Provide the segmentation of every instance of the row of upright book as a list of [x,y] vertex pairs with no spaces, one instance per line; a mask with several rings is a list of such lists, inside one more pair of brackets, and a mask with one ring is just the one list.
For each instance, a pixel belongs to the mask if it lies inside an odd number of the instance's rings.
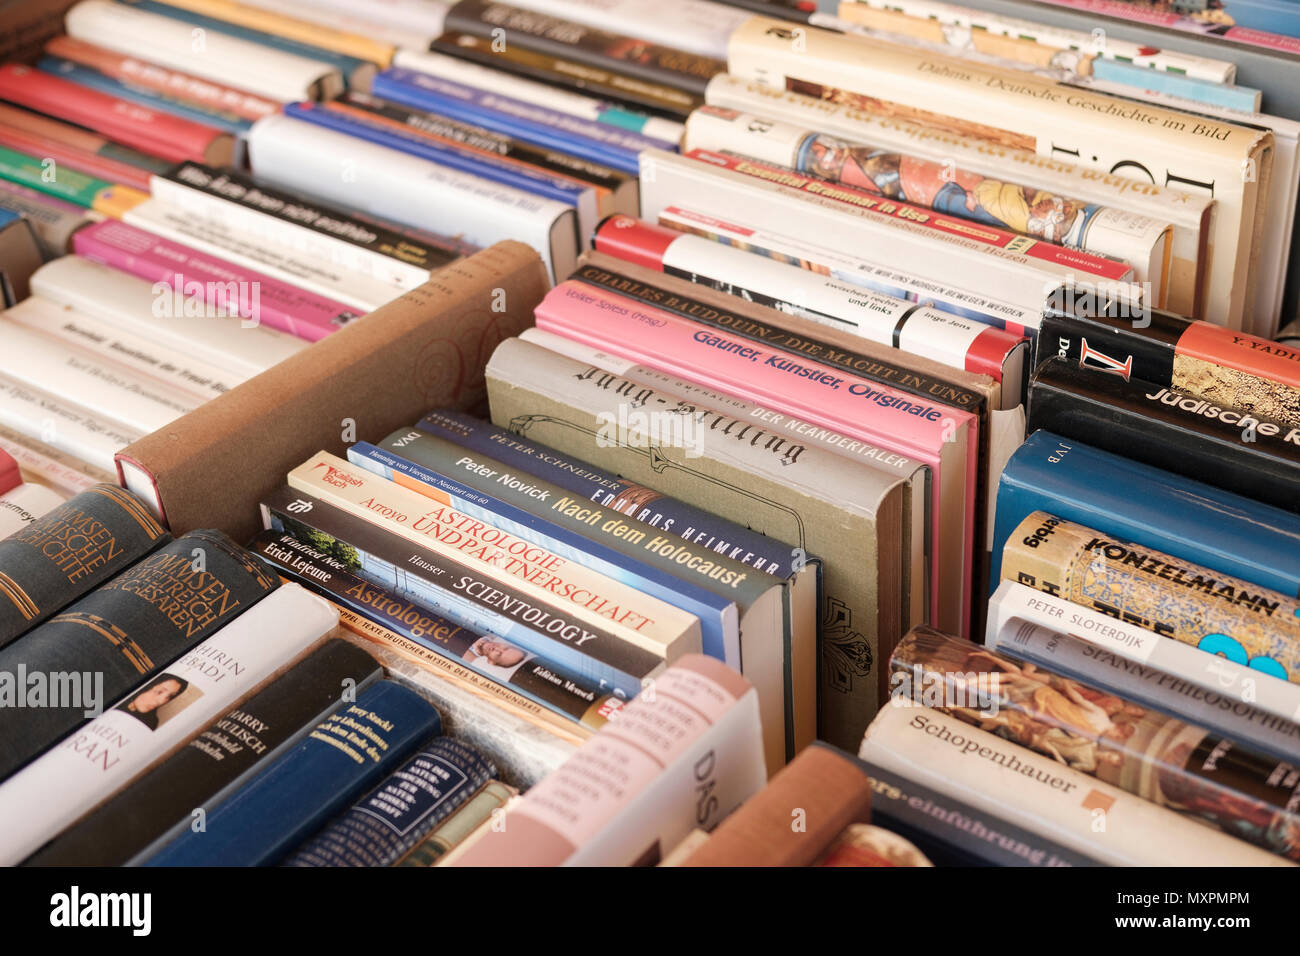
[[1300,404],[1300,354],[1287,340],[1300,280],[1291,256],[1300,176],[1294,54],[1239,31],[1089,34],[1075,2],[855,0],[821,13],[798,3],[596,0],[343,3],[80,0],[51,37],[0,70],[0,531],[0,805],[27,823],[0,841],[6,865],[1286,865],[1300,860]]

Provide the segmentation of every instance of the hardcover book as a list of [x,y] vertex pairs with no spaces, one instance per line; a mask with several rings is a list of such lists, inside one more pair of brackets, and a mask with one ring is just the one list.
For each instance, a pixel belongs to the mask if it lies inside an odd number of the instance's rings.
[[436,866],[441,858],[468,838],[471,833],[498,813],[516,793],[511,787],[498,781],[490,781],[464,803],[397,864],[401,866]]

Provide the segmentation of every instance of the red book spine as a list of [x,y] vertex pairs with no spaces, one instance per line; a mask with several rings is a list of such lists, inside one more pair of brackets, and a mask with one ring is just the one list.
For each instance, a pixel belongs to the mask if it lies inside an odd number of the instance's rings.
[[7,451],[0,449],[0,494],[4,494],[23,482],[18,463]]
[[188,160],[206,162],[209,147],[222,133],[218,130],[92,90],[66,80],[17,64],[0,65],[0,98],[93,129],[115,141],[173,162]]

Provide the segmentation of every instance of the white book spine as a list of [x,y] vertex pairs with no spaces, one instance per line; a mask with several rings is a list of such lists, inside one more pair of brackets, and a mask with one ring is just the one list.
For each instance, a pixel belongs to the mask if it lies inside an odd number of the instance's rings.
[[[113,795],[283,669],[334,629],[339,615],[329,603],[291,582],[282,586],[162,670],[160,674],[93,719],[54,748],[0,785],[0,811],[6,820],[22,820],[24,825],[6,827],[0,835],[0,865],[15,865],[99,803]],[[153,718],[136,717],[146,707]]]
[[226,369],[241,380],[254,376],[307,347],[311,343],[272,328],[243,322],[240,318],[202,304],[196,297],[184,297],[180,312],[173,288],[150,282],[89,259],[67,255],[46,264],[32,276],[33,293],[126,332],[200,359],[205,363]]
[[8,537],[64,502],[65,497],[47,487],[29,482],[25,482],[0,496],[0,538]]
[[1287,860],[1225,834],[978,728],[905,699],[891,699],[868,728],[858,756],[999,818],[1014,820],[1017,824],[1106,865],[1124,866],[1292,866]]
[[[466,85],[489,90],[496,94],[553,110],[594,122],[600,122],[606,104],[598,99],[558,88],[440,53],[420,50],[402,49],[394,56],[394,65],[414,70]],[[642,135],[670,143],[678,143],[684,131],[684,124],[659,117],[646,117],[645,125],[638,130]]]
[[530,244],[544,260],[553,276],[569,274],[576,262],[578,241],[575,212],[571,206],[444,167],[427,160],[284,116],[272,116],[257,122],[249,135],[250,160],[255,174],[278,186],[305,192],[344,207],[355,207],[402,224],[458,235],[473,244],[486,247],[507,238]]
[[99,0],[83,0],[68,11],[64,24],[68,35],[130,56],[134,56],[224,85],[236,78],[238,87],[279,102],[332,98],[343,91],[343,78],[330,65],[216,31],[205,30],[166,16],[133,9],[130,5]]
[[251,0],[250,5],[338,30],[368,36],[399,47],[421,49],[442,34],[446,13],[452,4],[443,0],[369,0],[361,7],[352,0]]
[[0,351],[0,373],[33,387],[48,388],[56,397],[89,409],[100,410],[127,427],[146,434],[158,429],[203,403],[191,395],[142,376],[123,365],[105,360],[95,353],[30,330],[0,318],[0,332],[5,346]]
[[311,257],[266,236],[255,238],[227,224],[151,199],[132,208],[123,215],[124,222],[171,240],[340,302],[360,312],[371,312],[402,294],[397,286],[351,272],[329,261]]
[[[995,642],[1015,650],[1015,638],[1002,633],[1011,629],[1010,621],[1017,620],[1040,626],[1087,644],[1114,666],[1115,679],[1122,679],[1120,660],[1135,664],[1138,673],[1150,670],[1185,684],[1150,704],[1167,711],[1189,706],[1197,688],[1217,698],[1225,705],[1233,700],[1239,704],[1234,710],[1248,715],[1248,724],[1269,722],[1256,714],[1268,715],[1284,722],[1300,722],[1300,686],[1115,618],[1012,581],[1002,581],[990,602],[985,642],[993,647]],[[1294,755],[1300,745],[1293,740],[1290,752]],[[1173,697],[1174,692],[1189,699],[1186,705],[1181,697]],[[1101,660],[1097,655],[1088,655],[1089,660]],[[1209,717],[1199,722],[1212,723]]]
[[32,330],[81,347],[191,394],[197,399],[206,400],[222,395],[243,381],[226,370],[208,365],[181,351],[118,330],[109,324],[38,296],[28,298],[4,313],[5,317]]
[[513,6],[587,25],[606,32],[632,36],[638,39],[704,56],[725,59],[730,34],[753,15],[746,10],[704,0],[656,0],[652,4],[642,0],[511,0]]
[[345,274],[357,273],[406,292],[428,281],[430,270],[383,253],[365,248],[305,226],[296,225],[243,204],[162,176],[153,176],[151,196],[156,200],[221,224],[254,240],[270,240],[293,250],[309,259],[322,259]]
[[116,473],[115,454],[122,448],[141,437],[145,433],[122,425],[0,373],[0,424],[16,433],[40,442],[111,475]]

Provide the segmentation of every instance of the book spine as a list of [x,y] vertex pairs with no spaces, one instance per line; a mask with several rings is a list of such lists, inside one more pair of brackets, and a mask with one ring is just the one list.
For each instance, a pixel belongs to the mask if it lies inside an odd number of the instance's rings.
[[1164,284],[1164,275],[1150,273],[1151,263],[1164,264],[1158,254],[1171,226],[1118,208],[1103,207],[1067,196],[1046,194],[1037,188],[995,179],[958,166],[887,150],[876,144],[851,143],[817,131],[732,110],[706,106],[695,112],[689,121],[683,149],[740,154],[767,164],[788,168],[809,177],[892,200],[903,200],[937,212],[1095,255],[1094,269],[1114,270],[1107,257],[1133,265],[1137,281]]
[[96,418],[89,412],[64,402],[47,393],[31,388],[6,376],[0,375],[0,425],[27,439],[36,439],[109,477],[115,473],[114,457],[117,451],[143,434],[106,419]]
[[[756,574],[748,567],[689,542],[678,544],[649,525],[569,494],[527,472],[516,472],[494,459],[470,456],[454,444],[419,430],[391,434],[378,447],[359,442],[352,447],[363,457],[400,476],[398,482],[439,500],[455,501],[458,508],[626,582],[700,617],[704,634],[709,635],[709,619],[725,601],[747,608],[776,582],[771,576]],[[672,648],[669,657],[681,652],[682,648]]]
[[471,748],[455,740],[440,737],[418,752],[378,787],[298,849],[283,864],[298,867],[391,866],[403,857],[497,773],[493,764]]
[[23,65],[10,64],[0,67],[0,96],[34,110],[58,116],[98,131],[121,143],[174,162],[204,158],[218,133],[214,130],[104,94]]
[[[341,592],[350,597],[375,597],[376,591],[391,591],[457,625],[470,635],[462,648],[448,646],[448,655],[481,667],[492,662],[481,654],[469,655],[477,636],[494,636],[533,655],[579,682],[588,692],[578,710],[567,694],[547,701],[554,706],[563,704],[566,717],[581,719],[593,700],[612,694],[624,699],[635,695],[663,664],[662,658],[640,647],[629,647],[607,631],[592,627],[559,607],[532,601],[514,589],[474,573],[470,568],[429,551],[413,548],[391,535],[301,493],[284,489],[262,505],[269,528],[289,534],[308,547],[326,544],[345,561],[343,570],[375,586],[370,590],[355,590],[356,581]],[[315,575],[324,581],[328,568],[316,566]],[[407,638],[431,640],[414,631]]]
[[279,103],[242,90],[104,48],[70,36],[62,35],[50,39],[44,47],[47,53],[94,70],[106,76],[141,89],[224,113],[228,113],[250,122],[279,111]]
[[1149,90],[1209,105],[1248,113],[1259,112],[1262,102],[1262,91],[1251,87],[1203,81],[1169,72],[1154,71],[1114,60],[1100,59],[1093,64],[1092,74],[1098,81],[1119,83],[1137,90]]
[[128,428],[147,433],[161,428],[200,404],[201,400],[190,393],[141,375],[124,365],[102,359],[93,352],[26,329],[11,320],[1,323],[6,344],[0,363],[0,373],[29,385],[53,388],[56,397],[105,410],[112,418]]
[[732,31],[748,18],[743,10],[730,10],[716,3],[693,0],[671,0],[654,7],[648,7],[635,0],[517,0],[512,6],[542,13],[605,30],[627,33],[654,43],[704,56],[725,59],[728,39]]
[[[766,778],[755,691],[743,678],[712,658],[688,655],[657,679],[653,693],[640,696],[554,773],[533,787],[504,813],[505,832],[490,828],[448,864],[458,866],[624,865],[655,862],[695,827],[707,829],[763,786]],[[708,801],[697,805],[692,778],[700,773],[714,785]],[[617,785],[604,769],[612,764],[624,768]]]
[[57,507],[17,533],[0,541],[0,647],[6,646],[27,631],[153,551],[169,542],[171,537],[130,493],[111,485],[97,485]]
[[157,676],[0,785],[0,810],[24,815],[25,827],[10,829],[0,841],[0,862],[13,867],[97,804],[117,792],[170,750],[180,746],[215,718],[291,662],[333,629],[339,619],[328,603],[293,585],[284,586],[171,664]]
[[254,779],[207,815],[205,831],[186,831],[143,863],[147,866],[273,866],[386,775],[396,770],[419,745],[442,730],[437,711],[413,691],[385,679],[356,694],[355,702],[342,704]]
[[488,0],[462,0],[448,12],[444,30],[492,40],[503,30],[506,50],[515,47],[545,53],[593,68],[627,75],[643,82],[680,90],[702,97],[709,78],[727,70],[726,60],[687,53],[671,46],[663,46],[640,39],[590,28],[581,24]]
[[1026,433],[1041,429],[1220,487],[1290,511],[1300,510],[1300,428],[1262,419],[1248,411],[1186,395],[1169,388],[1131,381],[1052,358],[1038,369],[1030,383]]
[[628,108],[624,106],[514,75],[456,57],[418,50],[400,50],[394,60],[395,65],[440,77],[474,87],[492,89],[523,102],[555,110],[580,119],[631,131],[657,140],[661,148],[675,148],[684,130],[681,123]]
[[[837,278],[759,257],[740,249],[624,216],[614,216],[600,224],[593,244],[598,251],[769,307],[859,335],[870,341],[932,359],[954,368],[987,375],[1000,382],[1010,354],[1019,347],[1020,339],[1002,330],[913,302],[844,283]],[[571,277],[580,281],[613,282],[620,278],[588,265],[580,267]]]
[[373,94],[384,99],[452,118],[461,122],[482,126],[496,132],[549,148],[567,151],[588,160],[608,165],[624,173],[635,175],[639,172],[638,151],[662,144],[639,134],[599,123],[582,120],[548,108],[409,69],[394,68],[383,72],[374,79]]
[[[1282,759],[1293,759],[1300,744],[1300,726],[1292,719],[1297,712],[1296,685],[1266,677],[1223,657],[1205,655],[1182,644],[1009,581],[1002,584],[993,600],[985,642],[988,649],[1029,661],[1060,674],[1109,689],[1165,713],[1176,714]],[[1274,705],[1284,698],[1290,706],[1280,708]],[[1171,661],[1175,668],[1162,666]]]
[[[1295,794],[1300,778],[1293,767],[1248,745],[1118,696],[1112,688],[1086,684],[1036,666],[1028,674],[1022,661],[925,628],[915,628],[890,657],[891,681],[896,693],[982,729],[995,728],[1000,737],[1051,758],[1065,758],[1071,767],[1194,820],[1216,826],[1226,833],[1292,860],[1300,860],[1300,847],[1289,836],[1296,828]],[[1104,699],[1100,712],[1077,702]]]
[[[73,240],[76,253],[151,282],[183,291],[196,282],[208,304],[309,341],[317,341],[359,317],[360,313],[340,303],[231,262],[197,251],[116,220],[99,223],[79,232]],[[240,296],[239,289],[248,289]]]
[[[264,236],[291,246],[307,254],[324,256],[337,264],[408,291],[426,281],[432,271],[449,262],[451,258],[439,250],[418,247],[405,236],[362,223],[341,212],[280,192],[232,171],[213,169],[190,162],[155,180],[153,197],[257,236]],[[267,121],[259,121],[249,146],[267,126]]]
[[793,573],[793,560],[789,547],[732,522],[728,522],[678,499],[574,459],[563,458],[559,453],[468,415],[453,411],[434,411],[416,424],[420,430],[456,443],[465,450],[499,460],[508,466],[524,470],[556,485],[651,526],[701,544],[781,580]]
[[[0,423],[0,447],[17,461],[28,480],[50,488],[60,493],[65,500],[102,483],[115,484],[115,477],[60,451],[49,445],[10,429]],[[0,403],[5,385],[0,381]]]
[[6,180],[0,180],[0,208],[21,214],[32,227],[41,245],[43,257],[49,259],[64,255],[71,249],[72,238],[76,231],[91,221],[83,208]]
[[66,501],[66,496],[39,484],[23,482],[0,495],[0,541],[32,525],[38,519]]
[[[1300,516],[1118,455],[1101,451],[1046,431],[1034,432],[1009,460],[998,487],[991,586],[996,588],[1003,546],[1021,519],[1038,509],[1091,528],[1158,549],[1288,595],[1300,595],[1300,571],[1291,559],[1300,529]],[[1202,502],[1201,506],[1174,514],[1163,504],[1171,500]]]
[[23,480],[17,461],[6,452],[0,452],[0,494],[6,493],[21,484]]
[[438,861],[447,853],[464,842],[479,826],[497,815],[516,792],[506,784],[493,780],[484,785],[479,791],[467,800],[396,864],[405,867],[429,867],[438,865]]
[[1243,865],[1288,866],[1284,859],[1125,791],[1116,786],[933,709],[902,699],[890,701],[868,728],[859,754],[860,758],[953,799],[964,800],[982,812],[1011,818],[1028,830],[1104,865],[1203,866]]
[[25,861],[28,866],[118,866],[142,860],[191,826],[195,810],[210,812],[254,774],[263,769],[350,694],[358,693],[384,676],[383,669],[370,655],[342,639],[333,638],[209,724],[186,745],[95,808]]
[[935,865],[976,865],[1052,867],[1097,866],[1097,861],[1016,824],[978,809],[956,798],[945,795],[876,764],[866,763],[872,782],[872,820],[915,843]]
[[91,208],[113,184],[68,168],[58,169],[56,175],[48,175],[50,165],[26,153],[0,145],[0,176],[12,183],[19,184],[87,209]]
[[99,712],[105,704],[157,675],[164,667],[275,589],[280,583],[264,565],[216,530],[193,531],[153,552],[0,651],[0,673],[9,673],[25,699],[28,693],[27,675],[42,672],[71,680],[78,693],[61,694],[57,707],[37,684],[38,699],[0,713],[0,778],[7,777]]
[[29,298],[5,313],[7,319],[34,332],[93,354],[164,384],[201,402],[225,393],[243,381],[225,369],[215,367],[162,345],[118,330],[111,324],[77,314],[39,298]]
[[1300,601],[1155,550],[1140,547],[1042,512],[1032,512],[1009,535],[1003,556],[1002,578],[1027,585],[1192,646],[1291,682],[1300,682]]
[[33,157],[40,157],[41,162],[57,174],[60,167],[106,182],[118,183],[147,191],[152,170],[40,135],[0,125],[0,145]]
[[[769,344],[788,353],[812,358],[827,365],[915,395],[938,399],[957,408],[986,418],[989,404],[983,394],[908,368],[805,338],[780,327],[755,318],[722,311],[707,304],[591,265],[585,265],[576,270],[571,279],[711,327],[752,341]],[[702,244],[706,253],[717,247],[705,240]],[[664,230],[661,239],[669,239],[670,230]],[[1002,341],[1016,340],[1002,332]],[[619,220],[615,219],[604,224],[616,226]],[[761,270],[765,266],[761,260],[755,260]],[[996,336],[1000,330],[988,329]]]

